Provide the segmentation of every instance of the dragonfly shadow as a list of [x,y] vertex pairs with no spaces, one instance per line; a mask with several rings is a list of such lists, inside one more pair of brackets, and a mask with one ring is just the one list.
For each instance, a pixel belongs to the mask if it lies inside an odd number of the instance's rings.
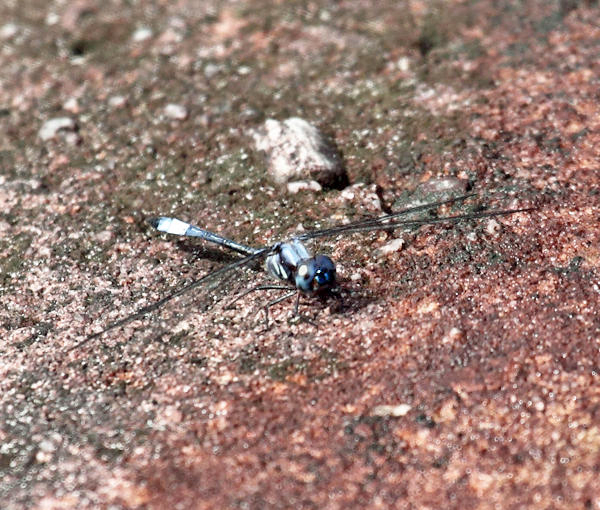
[[[195,261],[198,260],[207,260],[225,264],[229,264],[243,258],[241,255],[218,248],[212,248],[210,245],[206,246],[184,240],[176,241],[177,248],[192,255]],[[261,271],[262,267],[260,259],[257,261],[252,261],[244,266],[248,267],[256,271]]]
[[[238,271],[234,271],[225,274],[221,277],[216,279],[212,284],[207,282],[205,287],[205,291],[218,301],[224,298],[224,294],[232,291],[232,279],[235,280],[236,274],[240,281],[239,285],[233,285],[233,287],[238,289],[233,291],[234,294],[243,294],[243,288],[245,284],[240,282],[253,278],[249,273],[263,273],[263,259],[259,258],[245,263],[238,267]],[[196,262],[207,261],[216,263],[221,267],[236,263],[245,258],[241,255],[218,248],[213,248],[209,246],[205,246],[184,240],[180,240],[175,243],[178,249],[190,254],[189,265],[194,266]],[[208,268],[208,272],[203,275],[202,273],[197,275],[201,278],[204,276],[212,274],[213,270]],[[239,271],[241,269],[246,269],[251,271]]]
[[377,301],[378,297],[364,287],[353,288],[350,280],[340,279],[338,283],[338,287],[327,295],[319,299],[326,299],[331,309],[332,314],[341,315],[352,315],[352,313],[357,312],[369,305]]

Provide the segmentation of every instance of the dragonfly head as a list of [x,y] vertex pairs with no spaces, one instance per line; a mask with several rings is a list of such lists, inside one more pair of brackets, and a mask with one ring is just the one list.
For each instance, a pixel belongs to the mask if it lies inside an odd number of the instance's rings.
[[301,260],[297,267],[295,278],[296,287],[303,292],[308,293],[315,293],[332,288],[335,284],[335,280],[336,270],[333,261],[328,257],[324,255],[318,255],[314,257]]

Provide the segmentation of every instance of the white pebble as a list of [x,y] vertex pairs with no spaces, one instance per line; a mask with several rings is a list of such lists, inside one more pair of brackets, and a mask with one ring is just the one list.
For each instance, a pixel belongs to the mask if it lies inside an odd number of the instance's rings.
[[313,126],[303,119],[294,117],[281,122],[270,118],[258,129],[251,133],[254,140],[256,149],[266,153],[268,162],[268,171],[271,177],[276,183],[281,184],[296,180],[315,180],[323,185],[334,185],[345,177],[345,173],[339,153],[334,145],[330,142]]
[[172,119],[177,120],[183,120],[187,118],[188,114],[187,110],[184,106],[177,104],[171,103],[166,105],[164,109],[165,116]]
[[405,243],[403,238],[398,238],[389,242],[383,246],[379,248],[376,252],[377,255],[382,256],[388,255],[388,254],[400,251],[403,247]]
[[218,65],[212,63],[208,63],[204,68],[204,74],[206,78],[210,79],[214,77],[221,69],[222,68]]
[[55,137],[60,130],[74,130],[76,126],[75,121],[68,117],[58,117],[47,121],[43,124],[39,131],[39,137],[44,141],[50,140]]
[[119,95],[115,96],[109,97],[108,104],[111,108],[120,108],[126,105],[127,101],[126,97]]
[[134,32],[132,36],[132,40],[135,42],[142,42],[152,37],[153,33],[152,30],[146,27],[143,27],[138,29]]
[[303,180],[301,181],[295,181],[287,183],[287,191],[291,194],[295,194],[301,191],[311,191],[318,192],[322,190],[322,186],[317,182],[313,180]]
[[407,404],[400,404],[398,405],[383,405],[377,406],[372,410],[371,415],[374,416],[384,416],[401,417],[406,415],[413,408]]
[[16,35],[18,31],[18,27],[16,24],[12,23],[8,23],[0,27],[0,39],[9,39]]
[[68,99],[63,103],[63,109],[67,111],[75,114],[79,113],[79,105],[77,99],[73,97],[72,97]]
[[406,56],[399,58],[396,63],[398,70],[405,72],[409,71],[410,67],[410,59]]
[[491,235],[497,235],[499,232],[501,227],[498,221],[492,218],[488,220],[486,227],[486,232]]

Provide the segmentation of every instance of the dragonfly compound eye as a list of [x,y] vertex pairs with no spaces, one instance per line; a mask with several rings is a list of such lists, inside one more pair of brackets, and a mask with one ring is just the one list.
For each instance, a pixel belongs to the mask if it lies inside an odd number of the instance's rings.
[[336,272],[334,263],[328,256],[320,255],[315,258],[315,262],[314,264],[316,268],[313,284],[313,290],[325,289],[334,286],[335,282],[335,276]]

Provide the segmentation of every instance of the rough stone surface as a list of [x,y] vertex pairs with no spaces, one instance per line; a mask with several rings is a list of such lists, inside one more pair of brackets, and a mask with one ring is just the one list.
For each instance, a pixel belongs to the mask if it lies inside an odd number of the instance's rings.
[[[126,508],[154,509],[295,508],[600,509],[600,228],[599,8],[595,2],[531,0],[527,1],[288,2],[236,0],[158,2],[113,0],[102,9],[93,1],[0,1],[0,435],[0,508],[8,510]],[[256,246],[292,235],[297,227],[319,228],[444,197],[449,189],[478,191],[478,197],[439,213],[471,212],[483,207],[537,206],[535,211],[492,220],[322,240],[316,247],[337,260],[341,291],[327,300],[301,299],[302,320],[290,318],[291,303],[273,305],[267,331],[259,307],[279,294],[253,293],[227,307],[233,297],[263,281],[258,267],[240,271],[218,288],[199,288],[166,304],[160,310],[68,352],[78,341],[237,257],[193,240],[172,239],[149,231],[144,219],[160,214],[175,215]],[[268,120],[301,117],[325,129],[341,153],[352,187],[291,195],[273,185],[246,134]],[[64,133],[44,141],[37,134],[46,120],[71,116],[75,107],[80,143],[71,143]],[[164,108],[169,103],[184,105],[190,114],[184,122],[165,121]],[[401,236],[403,250],[377,258],[374,252]],[[142,27],[150,37],[133,36]]]
[[335,146],[322,135],[319,130],[304,119],[294,117],[281,121],[267,119],[262,127],[253,131],[253,137],[256,149],[265,153],[267,158],[269,174],[275,183],[282,184],[300,179],[309,179],[330,187],[347,181],[341,158]]

